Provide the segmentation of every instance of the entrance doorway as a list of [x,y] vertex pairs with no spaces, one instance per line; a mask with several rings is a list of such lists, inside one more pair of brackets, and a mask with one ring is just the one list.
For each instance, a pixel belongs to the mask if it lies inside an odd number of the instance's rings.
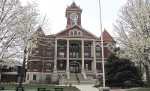
[[70,72],[73,73],[80,73],[81,71],[80,63],[75,61],[71,61],[73,62],[70,62]]

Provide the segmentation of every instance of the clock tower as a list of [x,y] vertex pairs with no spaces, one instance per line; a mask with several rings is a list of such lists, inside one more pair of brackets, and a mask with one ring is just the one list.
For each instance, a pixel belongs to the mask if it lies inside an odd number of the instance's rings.
[[66,27],[68,28],[76,25],[81,26],[81,15],[82,11],[79,6],[76,5],[74,1],[71,5],[66,8],[66,14],[67,22],[67,26]]

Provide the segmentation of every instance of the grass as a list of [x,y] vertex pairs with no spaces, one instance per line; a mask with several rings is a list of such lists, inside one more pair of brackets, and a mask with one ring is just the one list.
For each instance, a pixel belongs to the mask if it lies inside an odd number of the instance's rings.
[[[80,91],[78,88],[71,86],[72,87],[68,86],[58,86],[54,85],[42,84],[26,84],[22,86],[26,89],[24,90],[37,90],[37,88],[45,88],[49,90],[51,90],[55,88],[63,88],[64,90],[65,91]],[[17,85],[15,84],[3,84],[2,86],[6,87],[5,88],[5,90],[15,90]]]
[[125,91],[150,91],[150,88],[142,88],[138,87],[140,88],[132,88]]

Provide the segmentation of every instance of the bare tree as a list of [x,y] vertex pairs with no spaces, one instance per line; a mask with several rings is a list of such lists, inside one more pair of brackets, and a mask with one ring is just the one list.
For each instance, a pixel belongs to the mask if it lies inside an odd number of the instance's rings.
[[[19,0],[0,0],[0,59],[5,61],[6,60],[8,59],[19,60],[19,61],[23,59],[23,61],[26,60],[24,54],[25,56],[26,50],[26,46],[27,42],[30,37],[32,33],[35,29],[36,25],[38,24],[37,19],[38,14],[36,8],[35,9],[35,4],[29,4],[25,6],[22,6]],[[24,67],[24,62],[23,65]]]
[[37,24],[36,20],[37,14],[38,16],[37,12],[32,5],[22,6],[21,7],[21,2],[20,4],[19,0],[0,0],[0,57],[1,59],[18,58],[19,55],[20,57],[20,52],[24,46],[24,45],[33,31],[36,24]]
[[130,58],[135,62],[141,65],[143,65],[144,68],[145,66],[147,77],[147,81],[150,82],[149,68],[148,67],[150,66],[150,62],[149,55],[148,55],[150,51],[150,1],[148,0],[128,0],[124,7],[122,8],[119,19],[118,18],[117,23],[115,26],[115,32],[116,30],[119,37],[118,38],[118,42],[123,50],[124,50],[124,52],[122,56],[125,56]]

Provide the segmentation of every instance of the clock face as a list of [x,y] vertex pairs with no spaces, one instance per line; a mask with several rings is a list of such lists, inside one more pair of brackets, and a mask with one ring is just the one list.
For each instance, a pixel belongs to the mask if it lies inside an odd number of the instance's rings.
[[79,16],[75,13],[72,13],[70,16],[72,23],[72,25],[77,25],[78,17]]

